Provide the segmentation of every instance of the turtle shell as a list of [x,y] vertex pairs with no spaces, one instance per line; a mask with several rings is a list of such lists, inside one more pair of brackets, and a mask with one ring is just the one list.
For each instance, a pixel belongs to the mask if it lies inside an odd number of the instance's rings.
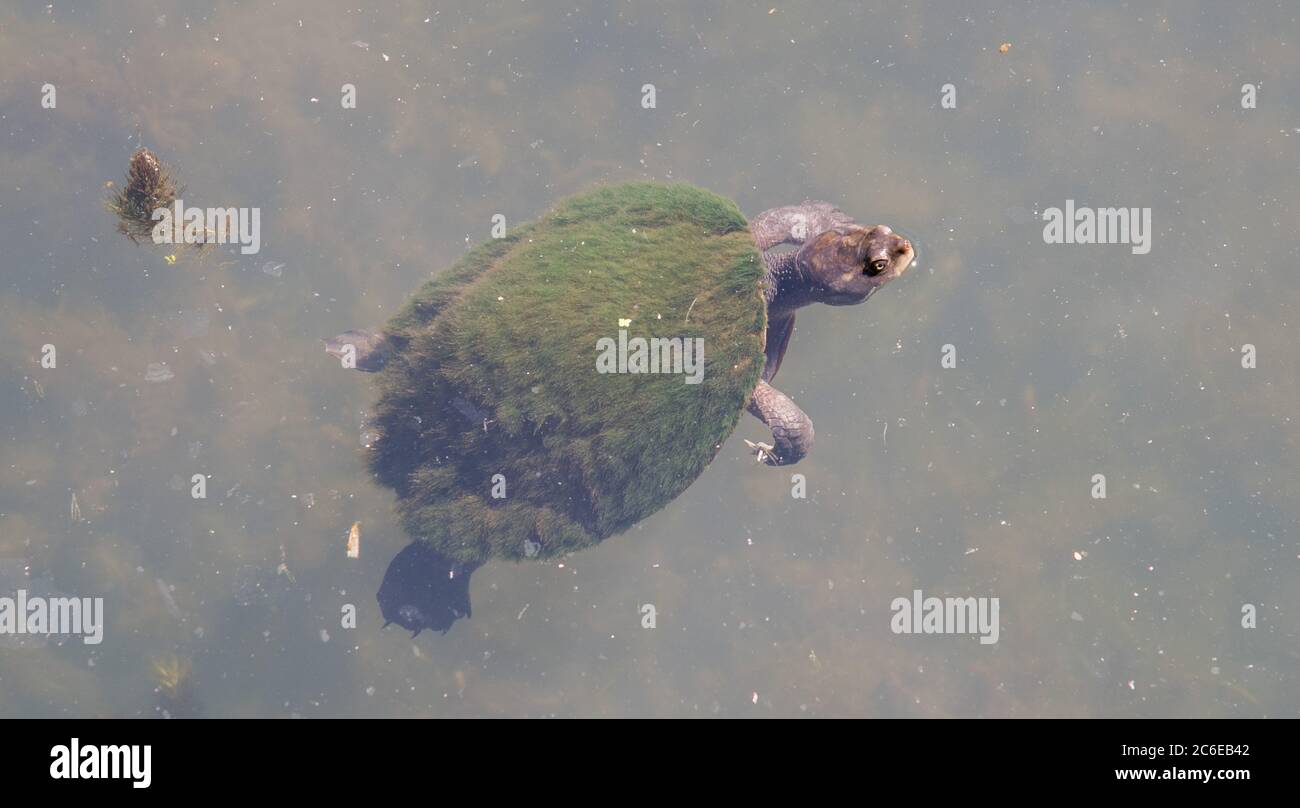
[[[687,184],[628,183],[564,199],[544,217],[474,249],[420,289],[386,327],[395,353],[378,376],[380,393],[369,465],[381,483],[394,488],[403,525],[411,536],[462,562],[551,557],[588,547],[652,514],[682,492],[701,474],[735,426],[763,370],[766,310],[760,290],[762,266],[745,219],[732,201]],[[610,346],[626,342],[635,354],[637,338],[703,340],[703,376],[694,384],[686,372],[611,372]]]

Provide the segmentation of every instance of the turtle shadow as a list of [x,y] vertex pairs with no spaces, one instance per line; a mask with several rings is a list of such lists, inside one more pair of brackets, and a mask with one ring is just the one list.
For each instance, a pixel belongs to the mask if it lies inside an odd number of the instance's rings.
[[399,552],[389,564],[377,594],[380,609],[385,620],[384,627],[394,623],[413,632],[413,637],[427,629],[445,634],[458,619],[471,617],[469,585],[471,575],[480,565],[460,562],[439,553],[424,541],[416,540]]

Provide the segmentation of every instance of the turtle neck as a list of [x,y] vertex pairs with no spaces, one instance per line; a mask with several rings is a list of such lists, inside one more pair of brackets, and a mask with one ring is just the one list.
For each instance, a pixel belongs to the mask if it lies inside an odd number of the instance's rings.
[[799,269],[797,263],[798,249],[780,253],[769,252],[761,254],[765,265],[764,284],[764,297],[768,307],[769,319],[791,313],[799,308],[820,301],[820,290],[812,286]]

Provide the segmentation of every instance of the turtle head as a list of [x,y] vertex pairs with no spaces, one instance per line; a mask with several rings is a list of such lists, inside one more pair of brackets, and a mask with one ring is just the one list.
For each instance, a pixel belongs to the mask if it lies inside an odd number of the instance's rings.
[[915,253],[911,242],[884,225],[869,226],[848,225],[827,230],[804,244],[797,254],[796,265],[802,277],[819,292],[818,300],[833,305],[851,305],[863,302],[879,287],[902,275],[915,259]]

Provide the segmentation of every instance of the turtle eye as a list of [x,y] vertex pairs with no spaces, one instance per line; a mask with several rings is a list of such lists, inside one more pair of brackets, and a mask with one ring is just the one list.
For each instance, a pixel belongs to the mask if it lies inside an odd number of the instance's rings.
[[883,272],[888,267],[888,261],[884,259],[878,259],[871,262],[863,269],[870,276],[875,276]]

